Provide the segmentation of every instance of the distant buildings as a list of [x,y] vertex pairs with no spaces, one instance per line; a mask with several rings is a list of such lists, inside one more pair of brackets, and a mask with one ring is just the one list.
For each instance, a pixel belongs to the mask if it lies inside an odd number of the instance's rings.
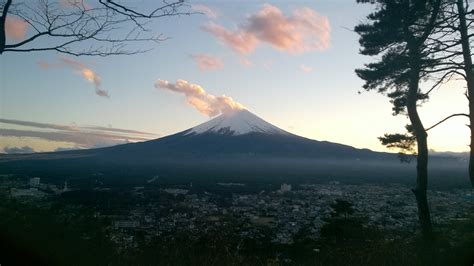
[[40,177],[32,177],[34,178],[30,178],[29,181],[29,185],[32,187],[38,187],[40,184]]
[[167,189],[162,190],[166,192],[166,193],[173,194],[174,196],[187,194],[189,190],[185,189],[169,188]]
[[291,184],[287,184],[285,183],[281,185],[280,192],[284,193],[286,192],[290,192],[292,188],[292,185]]
[[22,189],[12,188],[10,191],[10,196],[14,198],[26,197],[30,197],[39,198],[43,197],[47,194],[44,192],[40,191],[36,188]]

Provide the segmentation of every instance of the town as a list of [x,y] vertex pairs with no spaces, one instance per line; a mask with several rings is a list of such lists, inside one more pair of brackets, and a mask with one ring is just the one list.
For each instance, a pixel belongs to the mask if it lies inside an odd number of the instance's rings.
[[[306,228],[312,238],[317,239],[321,228],[332,213],[331,204],[338,200],[343,200],[353,204],[354,215],[365,219],[369,225],[387,232],[396,232],[415,233],[417,229],[417,209],[413,194],[408,186],[403,184],[345,184],[338,181],[311,184],[307,183],[300,184],[282,183],[278,189],[253,193],[243,193],[241,188],[246,187],[246,183],[216,183],[215,187],[221,187],[224,192],[194,188],[192,182],[187,186],[152,186],[160,177],[151,178],[147,185],[127,188],[113,188],[97,186],[87,190],[70,187],[66,179],[63,186],[42,183],[40,177],[34,177],[19,179],[9,175],[2,175],[0,179],[0,196],[37,208],[50,208],[53,202],[63,202],[67,208],[66,215],[71,215],[76,209],[85,208],[92,212],[94,219],[105,221],[109,238],[123,250],[137,248],[140,241],[150,241],[156,237],[171,238],[179,232],[191,238],[197,238],[208,232],[231,225],[240,237],[252,239],[261,235],[263,231],[270,232],[271,242],[281,244],[291,244],[296,234]],[[468,219],[473,207],[473,195],[470,189],[453,189],[441,191],[429,190],[430,206],[433,217],[433,222],[439,226],[450,223],[454,220]],[[387,238],[397,237],[397,234],[386,234]]]

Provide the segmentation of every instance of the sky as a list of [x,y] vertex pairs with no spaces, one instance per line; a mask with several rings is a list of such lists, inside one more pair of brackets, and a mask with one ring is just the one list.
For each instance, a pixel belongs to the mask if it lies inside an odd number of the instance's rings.
[[[378,151],[388,151],[376,138],[386,133],[403,132],[408,120],[406,116],[393,116],[388,98],[375,92],[367,92],[362,89],[363,81],[356,76],[354,70],[376,59],[359,54],[358,35],[351,30],[370,13],[373,7],[344,0],[285,1],[190,1],[188,8],[201,14],[162,18],[149,25],[153,32],[166,37],[165,41],[145,45],[152,51],[142,54],[105,57],[74,57],[53,52],[7,53],[0,55],[0,152],[10,153],[51,151],[75,148],[91,148],[163,137],[195,126],[233,108],[246,108],[266,121],[292,133],[313,139],[330,141]],[[462,81],[452,81],[436,90],[429,101],[420,107],[421,116],[426,128],[452,113],[467,112],[467,101],[464,95],[465,87]],[[467,151],[469,140],[468,120],[459,116],[429,131],[429,147],[436,151]],[[8,43],[14,43],[26,38],[33,30],[13,16],[7,23]],[[142,8],[152,7],[154,1],[133,1]],[[39,40],[46,45],[50,40]]]

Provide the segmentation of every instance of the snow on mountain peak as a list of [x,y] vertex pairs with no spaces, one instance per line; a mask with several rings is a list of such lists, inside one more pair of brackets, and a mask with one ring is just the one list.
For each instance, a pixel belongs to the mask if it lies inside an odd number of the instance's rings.
[[211,133],[216,133],[232,135],[241,135],[254,132],[269,134],[291,134],[267,122],[245,109],[241,109],[239,110],[235,110],[231,112],[225,113],[204,123],[190,129],[190,131],[185,135],[194,134]]

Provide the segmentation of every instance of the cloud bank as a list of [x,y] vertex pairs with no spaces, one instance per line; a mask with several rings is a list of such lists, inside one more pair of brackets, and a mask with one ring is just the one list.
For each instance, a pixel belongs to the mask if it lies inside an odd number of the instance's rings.
[[3,149],[5,153],[10,154],[22,154],[33,153],[35,152],[34,149],[28,146],[18,147],[10,147],[8,146]]
[[59,63],[54,64],[50,64],[41,60],[38,63],[42,69],[49,69],[53,67],[65,67],[74,70],[79,74],[87,81],[93,84],[95,89],[95,93],[99,96],[108,98],[110,97],[107,91],[102,88],[102,80],[100,76],[94,71],[88,67],[84,64],[75,60],[65,57],[59,57]]
[[210,33],[219,40],[240,54],[248,54],[252,52],[262,43],[268,44],[278,50],[292,54],[298,54],[315,50],[321,51],[329,48],[330,44],[330,24],[328,18],[319,14],[315,11],[309,8],[303,8],[294,10],[291,16],[285,16],[279,8],[269,4],[264,4],[262,8],[256,13],[251,15],[233,31],[229,30],[222,26],[212,22],[204,26],[202,29]]
[[[157,134],[134,130],[109,127],[91,126],[75,126],[53,124],[19,120],[5,119],[0,119],[0,123],[28,127],[34,129],[16,129],[0,127],[0,136],[13,137],[25,137],[36,138],[49,141],[64,142],[72,143],[79,148],[86,148],[101,147],[127,143],[130,141],[145,141],[157,137]],[[40,129],[42,130],[36,130],[35,128]]]
[[191,57],[197,64],[200,70],[204,71],[211,70],[216,70],[221,69],[223,68],[223,64],[221,58],[206,54],[197,54],[195,55],[191,55]]
[[184,80],[177,80],[174,84],[169,82],[165,80],[158,80],[155,84],[155,88],[169,90],[178,93],[184,94],[188,103],[201,113],[211,117],[221,114],[225,114],[231,112],[234,110],[246,109],[243,105],[235,101],[230,97],[224,95],[222,96],[215,96],[206,92],[201,86],[194,84],[188,82]]

